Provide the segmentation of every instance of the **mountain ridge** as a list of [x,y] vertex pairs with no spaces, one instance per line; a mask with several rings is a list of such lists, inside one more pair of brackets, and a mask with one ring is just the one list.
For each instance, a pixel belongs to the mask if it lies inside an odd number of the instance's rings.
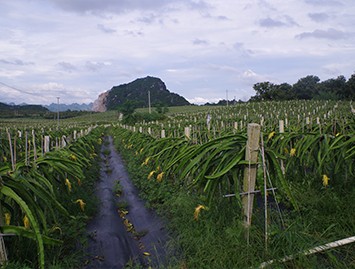
[[149,76],[143,78],[139,78],[131,82],[112,87],[111,89],[105,92],[101,93],[95,101],[93,106],[93,110],[102,112],[108,110],[112,110],[116,109],[127,101],[135,101],[139,107],[148,107],[149,103],[149,99],[148,94],[150,97],[150,105],[153,106],[159,104],[167,106],[177,106],[190,105],[190,103],[183,97],[168,90],[165,84],[160,78]]

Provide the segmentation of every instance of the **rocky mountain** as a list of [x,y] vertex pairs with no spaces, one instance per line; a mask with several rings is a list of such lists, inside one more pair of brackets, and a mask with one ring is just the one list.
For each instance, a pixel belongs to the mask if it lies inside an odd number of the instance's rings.
[[[93,106],[93,103],[85,104],[86,103],[81,104],[75,103],[71,103],[73,104],[59,104],[59,111],[61,112],[70,110],[73,111],[91,111]],[[43,106],[45,107],[49,110],[53,112],[57,112],[58,110],[58,104],[54,103],[51,103],[53,104]]]
[[154,107],[155,104],[161,104],[167,106],[181,106],[190,104],[185,98],[175,93],[170,92],[166,87],[165,83],[159,78],[148,76],[146,77],[137,79],[129,83],[116,86],[112,87],[110,90],[99,95],[98,99],[94,102],[93,106],[93,110],[102,112],[108,110],[113,110],[123,104],[127,101],[133,101],[137,103],[139,107],[148,107],[148,91],[150,95],[151,106]]

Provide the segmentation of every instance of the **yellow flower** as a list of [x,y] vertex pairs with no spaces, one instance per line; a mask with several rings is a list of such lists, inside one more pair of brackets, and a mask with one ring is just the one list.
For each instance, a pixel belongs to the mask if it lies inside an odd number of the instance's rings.
[[69,157],[70,160],[76,161],[77,159],[77,157],[73,154],[72,153]]
[[78,187],[79,185],[80,187],[82,183],[80,178],[77,178]]
[[150,172],[147,178],[149,180],[150,180],[152,176],[153,176],[156,171],[154,171],[154,170]]
[[275,131],[274,131],[270,133],[269,132],[268,139],[270,139],[275,135]]
[[9,213],[5,213],[5,223],[6,225],[10,225],[11,219],[11,214]]
[[7,162],[7,157],[3,156],[3,161],[6,162]]
[[156,176],[158,177],[156,178],[158,182],[161,182],[163,178],[164,172],[162,172]]
[[195,209],[194,214],[194,218],[197,222],[198,221],[199,215],[201,211],[202,210],[206,210],[206,207],[202,205],[198,205]]
[[30,223],[28,218],[26,214],[23,219],[23,223],[25,228],[28,229],[30,228]]
[[141,148],[139,152],[141,154],[143,152],[144,148]]
[[291,148],[290,152],[290,156],[295,156],[296,154],[296,148]]
[[65,184],[67,187],[69,192],[71,192],[72,187],[71,184],[71,183],[68,178],[66,178],[65,183]]
[[325,174],[324,174],[322,179],[323,183],[323,186],[327,187],[328,185],[328,181],[331,179]]
[[337,137],[341,134],[339,133],[337,133],[336,136]]
[[150,157],[147,157],[143,163],[142,162],[142,167],[144,165],[148,165],[148,163],[150,159]]
[[84,211],[86,203],[81,199],[77,199],[75,203],[79,203],[80,208],[83,212]]

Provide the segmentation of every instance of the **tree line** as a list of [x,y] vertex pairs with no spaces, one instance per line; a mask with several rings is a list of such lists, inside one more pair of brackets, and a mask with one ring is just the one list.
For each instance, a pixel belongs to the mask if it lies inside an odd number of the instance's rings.
[[348,80],[342,75],[336,78],[332,78],[321,82],[318,76],[309,75],[298,80],[295,84],[291,85],[287,83],[275,84],[268,81],[254,84],[253,88],[256,92],[255,96],[251,97],[250,101],[273,100],[290,100],[301,99],[308,100],[312,99],[327,100],[351,100],[355,99],[355,72]]

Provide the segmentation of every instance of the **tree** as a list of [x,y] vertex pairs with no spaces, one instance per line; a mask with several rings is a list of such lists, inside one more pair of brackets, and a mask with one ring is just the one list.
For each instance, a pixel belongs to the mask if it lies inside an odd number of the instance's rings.
[[329,79],[318,84],[318,93],[317,98],[320,99],[333,99],[335,100],[342,99],[346,96],[344,96],[346,85],[346,80],[344,76],[339,76],[335,79]]
[[254,84],[253,88],[256,92],[256,96],[255,96],[254,100],[272,100],[272,91],[274,88],[276,86],[268,81],[267,82],[263,82]]
[[131,123],[135,122],[134,112],[138,105],[139,104],[135,101],[131,100],[127,100],[126,102],[119,106],[117,110],[118,112],[123,114],[123,123]]
[[293,92],[294,94],[297,99],[304,99],[308,100],[313,98],[318,92],[317,85],[320,80],[317,76],[310,75],[305,77],[298,80],[298,82],[293,85]]
[[168,112],[169,110],[167,106],[161,102],[157,102],[156,104],[155,102],[155,109],[158,114],[164,114]]
[[344,91],[344,98],[347,99],[354,100],[355,98],[355,72],[349,79],[346,83],[346,85]]

